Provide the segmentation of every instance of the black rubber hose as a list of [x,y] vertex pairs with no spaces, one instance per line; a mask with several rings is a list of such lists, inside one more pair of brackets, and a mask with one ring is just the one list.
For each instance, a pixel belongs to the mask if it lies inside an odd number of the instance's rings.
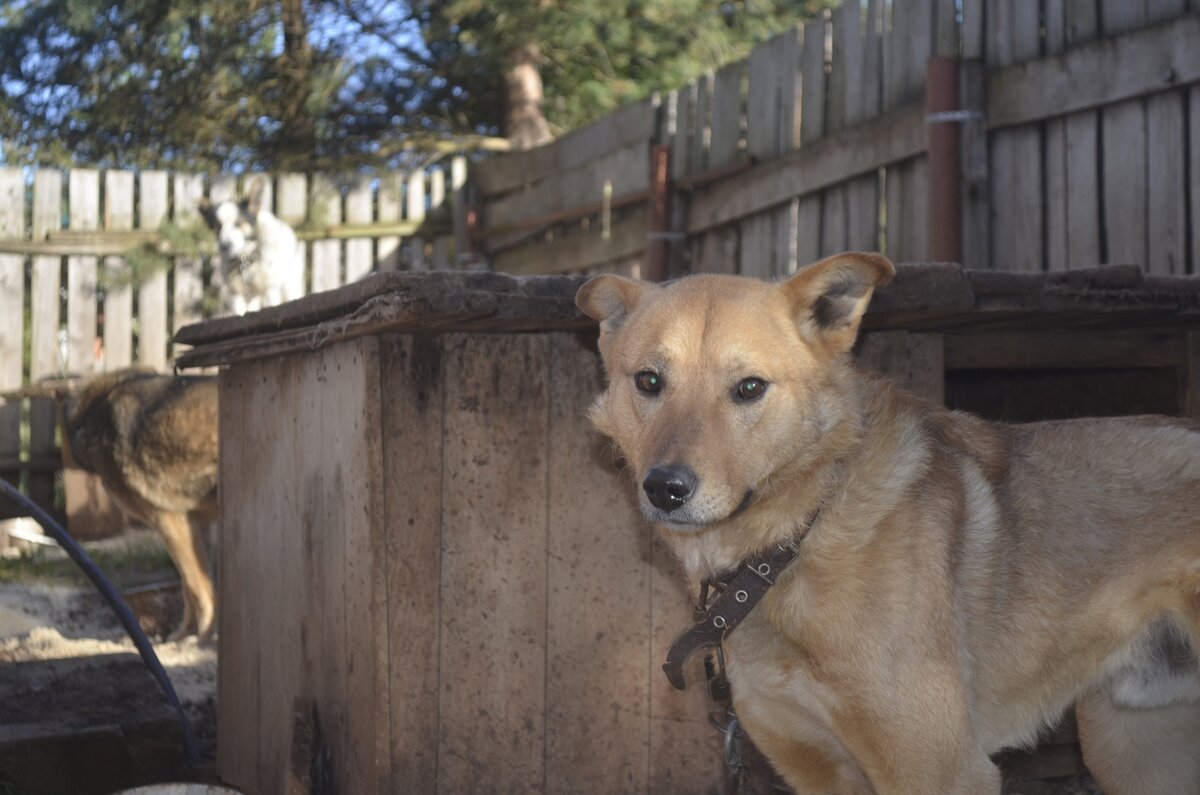
[[120,622],[133,641],[143,661],[157,681],[178,715],[182,733],[186,768],[190,771],[197,769],[199,759],[190,724],[182,705],[152,645],[124,600],[94,562],[71,536],[49,515],[4,479],[0,478],[0,487],[6,495],[24,507],[49,535],[54,538],[92,582],[112,608]]

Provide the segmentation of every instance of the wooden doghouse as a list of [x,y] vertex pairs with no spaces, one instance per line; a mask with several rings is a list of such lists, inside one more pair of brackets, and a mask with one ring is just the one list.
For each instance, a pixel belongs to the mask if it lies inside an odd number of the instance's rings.
[[[602,382],[592,324],[573,309],[577,277],[516,279],[498,274],[386,274],[249,316],[183,328],[177,341],[195,346],[178,360],[181,367],[221,365],[221,532],[218,772],[223,780],[250,793],[275,793],[311,775],[331,775],[338,792],[710,792],[724,780],[718,735],[708,724],[704,689],[671,690],[659,667],[669,640],[690,622],[690,591],[673,560],[639,518],[612,453],[590,428],[586,410]],[[978,373],[1135,373],[1170,387],[1163,410],[1197,412],[1197,283],[1186,279],[1144,279],[1136,270],[1117,268],[1049,276],[967,273],[955,266],[913,265],[876,296],[859,356],[933,398],[979,402]],[[1069,730],[1045,756],[1015,761],[1034,775],[1070,773],[1079,763]]]

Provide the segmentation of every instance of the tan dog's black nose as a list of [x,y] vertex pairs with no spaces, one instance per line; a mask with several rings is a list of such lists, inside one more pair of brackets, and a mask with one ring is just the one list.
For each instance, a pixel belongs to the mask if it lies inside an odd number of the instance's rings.
[[685,504],[692,495],[698,483],[697,477],[687,467],[655,467],[649,470],[643,482],[643,488],[652,504],[663,511],[671,512]]

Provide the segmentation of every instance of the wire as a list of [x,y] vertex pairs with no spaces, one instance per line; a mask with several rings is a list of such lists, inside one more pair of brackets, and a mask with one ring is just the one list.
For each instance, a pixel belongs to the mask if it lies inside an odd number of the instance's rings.
[[65,549],[67,553],[97,588],[112,608],[137,649],[141,658],[157,681],[178,715],[182,733],[186,769],[192,772],[198,765],[199,758],[190,723],[175,690],[152,645],[126,603],[95,563],[69,534],[48,514],[19,491],[5,479],[0,479],[0,490],[25,508],[34,519]]

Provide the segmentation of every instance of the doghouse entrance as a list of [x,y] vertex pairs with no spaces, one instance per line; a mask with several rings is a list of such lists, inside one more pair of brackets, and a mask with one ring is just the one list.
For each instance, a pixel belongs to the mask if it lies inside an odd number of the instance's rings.
[[990,420],[1009,422],[1026,422],[1091,417],[1149,414],[1176,415],[1180,413],[1177,376],[1174,370],[1163,368],[1147,369],[1079,370],[948,370],[945,375],[945,400],[947,407],[970,412]]

